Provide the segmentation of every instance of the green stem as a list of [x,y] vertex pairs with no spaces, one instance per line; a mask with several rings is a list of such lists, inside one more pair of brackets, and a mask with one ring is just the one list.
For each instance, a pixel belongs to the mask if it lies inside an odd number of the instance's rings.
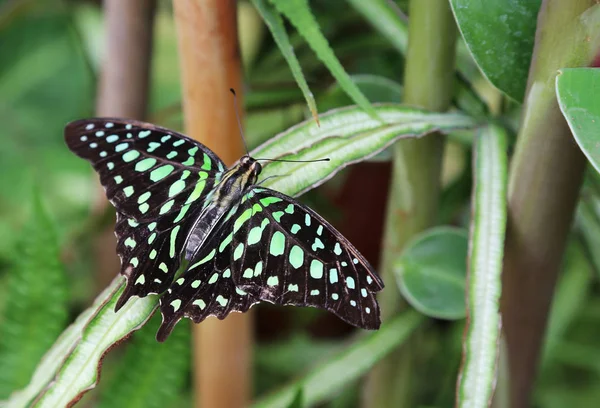
[[[388,205],[381,265],[381,275],[387,286],[380,296],[382,319],[387,320],[405,308],[395,283],[393,265],[405,244],[415,235],[434,224],[437,215],[440,186],[440,174],[444,141],[441,135],[433,134],[422,139],[402,141],[394,146],[394,162],[391,188]],[[456,29],[449,5],[446,0],[412,0],[409,11],[409,41],[405,71],[405,103],[437,111],[444,111],[450,104],[453,85]],[[409,343],[375,367],[368,379],[364,405],[372,407],[412,406],[409,380],[412,376],[412,353],[408,350],[415,347]]]
[[536,39],[521,127],[518,137],[509,180],[508,203],[508,221],[503,276],[503,290],[501,304],[504,331],[507,344],[511,396],[510,406],[516,408],[531,406],[529,402],[545,328],[548,311],[577,200],[585,166],[585,160],[573,139],[557,104],[554,86],[557,70],[561,68],[588,65],[593,59],[598,46],[590,43],[593,33],[594,12],[599,12],[595,0],[545,0],[539,14]]

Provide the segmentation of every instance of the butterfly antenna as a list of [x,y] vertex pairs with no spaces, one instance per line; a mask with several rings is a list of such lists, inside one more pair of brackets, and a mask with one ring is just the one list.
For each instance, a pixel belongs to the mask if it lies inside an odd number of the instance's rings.
[[284,162],[302,163],[306,163],[321,162],[330,161],[330,158],[326,158],[311,160],[295,160],[277,159],[257,158],[254,160],[261,161]]
[[237,101],[237,96],[235,90],[232,88],[230,88],[230,92],[231,92],[233,96],[235,112],[239,130],[242,139],[246,152],[247,156],[250,156],[248,148],[240,120],[239,109]]

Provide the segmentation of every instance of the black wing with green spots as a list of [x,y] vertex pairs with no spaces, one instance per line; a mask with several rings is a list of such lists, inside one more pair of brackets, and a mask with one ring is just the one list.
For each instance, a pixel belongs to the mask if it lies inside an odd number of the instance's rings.
[[117,222],[115,230],[118,242],[116,250],[122,261],[121,272],[127,279],[127,286],[115,308],[119,310],[132,295],[143,297],[151,293],[161,293],[168,289],[180,264],[181,252],[194,221],[208,194],[219,180],[225,169],[223,162],[209,149],[193,140],[170,130],[137,121],[112,118],[96,118],[72,122],[65,128],[65,139],[69,148],[79,156],[91,162],[94,168],[98,172],[108,198],[117,210]]
[[178,320],[185,316],[199,322],[211,314],[223,319],[230,311],[244,311],[259,300],[284,305],[311,306],[326,309],[351,324],[367,329],[378,329],[380,324],[380,313],[375,293],[383,288],[383,283],[366,260],[346,239],[318,214],[290,197],[266,188],[255,187],[244,197],[242,204],[227,216],[224,225],[204,248],[185,273],[161,300],[163,323],[159,332],[159,338],[165,338]]
[[209,236],[204,244],[190,262],[184,274],[175,281],[170,289],[160,298],[160,304],[163,322],[157,334],[157,339],[162,342],[166,339],[178,321],[184,317],[192,319],[195,323],[199,323],[209,316],[215,316],[220,319],[224,319],[231,312],[244,312],[260,300],[250,295],[236,286],[232,279],[232,272],[230,260],[232,256],[231,245],[223,241],[223,236],[234,227],[234,221],[230,219]]

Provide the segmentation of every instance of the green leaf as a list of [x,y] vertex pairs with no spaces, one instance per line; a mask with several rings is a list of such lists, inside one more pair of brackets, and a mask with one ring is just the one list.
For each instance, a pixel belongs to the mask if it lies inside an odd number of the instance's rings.
[[598,96],[600,92],[600,70],[596,68],[571,68],[561,70],[556,79],[556,92],[560,108],[567,122],[578,145],[597,172],[600,172],[600,149],[598,149],[598,136],[600,132],[600,100]]
[[302,73],[302,70],[289,39],[282,20],[280,16],[272,5],[268,4],[266,0],[252,0],[253,5],[255,6],[271,32],[276,43],[287,62],[293,75],[305,98],[312,115],[317,122],[319,121],[317,108],[315,100]]
[[253,404],[253,408],[267,408],[286,407],[290,406],[300,392],[305,406],[312,406],[332,398],[346,385],[362,376],[376,363],[404,342],[423,320],[423,316],[413,311],[409,311],[383,324],[380,330],[367,336],[363,337],[337,356],[318,366],[301,378]]
[[445,133],[460,129],[474,128],[478,125],[471,117],[457,113],[432,113],[427,111],[395,104],[377,104],[373,107],[381,120],[374,119],[357,106],[336,109],[321,115],[321,126],[306,121],[276,136],[252,152],[252,157],[259,157],[304,160],[311,160],[329,158],[328,162],[308,163],[292,163],[270,162],[263,167],[263,178],[274,176],[263,185],[290,195],[299,195],[325,182],[346,166],[372,157],[399,139],[421,137],[435,131]]
[[336,79],[340,85],[354,101],[358,105],[374,118],[376,118],[375,111],[367,99],[353,82],[339,61],[334,54],[327,40],[322,33],[315,18],[310,10],[307,0],[270,0],[280,13],[284,15],[292,23],[332,74]]
[[465,283],[468,240],[467,233],[461,229],[446,227],[436,227],[428,230],[418,235],[410,242],[406,246],[402,254],[397,261],[394,270],[399,287],[403,295],[413,307],[428,316],[445,319],[461,319],[465,317]]
[[169,406],[174,396],[181,394],[183,387],[186,383],[191,361],[190,344],[190,322],[186,321],[179,324],[164,344],[155,341],[155,334],[161,322],[160,314],[155,314],[151,320],[140,330],[133,335],[133,341],[128,345],[124,356],[120,358],[117,370],[101,390],[99,398],[98,408],[124,407],[133,408],[160,408]]
[[38,194],[34,194],[29,222],[23,227],[21,238],[15,254],[15,259],[9,271],[7,296],[3,310],[5,315],[0,318],[0,398],[6,398],[13,391],[26,385],[40,359],[65,327],[67,316],[68,290],[68,280],[60,260],[58,241],[53,224],[45,210]]
[[[360,108],[352,107],[332,111],[323,115],[320,128],[313,120],[305,121],[279,135],[252,152],[253,157],[284,157],[302,159],[329,157],[330,162],[310,163],[270,163],[265,165],[263,178],[276,176],[261,184],[289,195],[298,195],[322,183],[346,166],[373,156],[400,138],[419,137],[434,131],[446,132],[478,125],[471,118],[460,114],[442,114],[390,104],[375,107],[383,122],[373,119]],[[144,298],[132,298],[118,313],[114,313],[114,306],[123,288],[123,278],[118,277],[96,301],[91,310],[91,317],[84,325],[79,321],[70,333],[74,332],[75,339],[67,335],[49,352],[56,356],[60,349],[64,353],[60,359],[66,358],[63,365],[45,364],[39,366],[26,394],[18,400],[26,403],[47,384],[47,379],[56,375],[55,381],[50,383],[35,406],[44,407],[64,406],[95,386],[97,379],[97,368],[101,359],[111,346],[142,326],[156,310],[158,298],[155,294]],[[24,406],[17,404],[10,406]]]
[[54,407],[65,406],[81,397],[84,392],[94,387],[97,381],[98,367],[106,352],[116,343],[126,338],[131,332],[139,329],[152,315],[158,305],[158,295],[150,295],[144,298],[132,298],[118,313],[114,313],[114,306],[124,287],[124,278],[118,276],[95,301],[92,307],[85,311],[67,330],[44,357],[38,366],[30,383],[25,390],[9,400],[8,407],[19,407],[30,406],[31,400],[36,399],[35,407]]
[[469,274],[467,294],[468,316],[463,355],[463,365],[459,379],[457,402],[460,407],[484,407],[491,399],[494,386],[501,320],[499,308],[499,300],[501,292],[501,275],[507,212],[507,143],[504,129],[492,125],[481,130],[477,136],[475,149],[473,203],[469,249]]
[[512,98],[520,102],[524,98],[536,31],[537,16],[542,0],[493,0],[489,1],[451,0],[450,2],[459,28],[468,47],[484,75],[498,88]]
[[352,6],[368,20],[370,24],[386,38],[401,54],[405,55],[408,45],[408,27],[406,19],[398,10],[393,8],[393,3],[387,0],[371,0],[367,1],[361,0],[347,0]]
[[88,322],[114,292],[124,283],[122,278],[117,278],[98,296],[91,307],[87,309],[78,316],[75,322],[70,325],[62,334],[42,359],[39,363],[28,385],[23,389],[12,394],[10,399],[5,408],[29,407],[31,403],[35,398],[52,380],[58,371],[63,365],[67,357],[74,347],[80,343],[85,327]]

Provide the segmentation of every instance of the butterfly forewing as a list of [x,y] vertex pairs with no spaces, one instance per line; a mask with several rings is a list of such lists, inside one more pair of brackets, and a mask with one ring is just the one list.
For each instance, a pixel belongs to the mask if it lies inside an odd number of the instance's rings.
[[320,307],[330,311],[351,324],[368,329],[376,329],[380,326],[379,308],[374,294],[383,288],[383,284],[370,265],[348,241],[318,214],[289,197],[272,190],[256,187],[245,198],[233,218],[234,225],[230,233],[222,238],[232,246],[231,261],[232,278],[237,287],[262,300],[279,304]]
[[74,121],[65,128],[65,140],[70,149],[81,157],[91,162],[95,170],[99,173],[101,184],[105,187],[107,196],[119,213],[140,222],[162,220],[173,223],[186,216],[191,207],[200,202],[218,181],[225,168],[223,162],[206,147],[195,141],[175,132],[146,123],[107,118]]
[[66,143],[77,155],[90,161],[100,176],[100,180],[110,201],[117,208],[117,224],[115,230],[118,239],[117,252],[122,262],[121,272],[127,279],[127,287],[117,303],[117,310],[133,295],[144,296],[150,293],[161,293],[169,287],[180,262],[180,255],[191,227],[209,193],[218,182],[224,169],[222,161],[204,146],[178,133],[149,124],[129,120],[106,118],[96,118],[69,123],[65,130]]
[[164,341],[172,330],[175,324],[183,317],[191,318],[195,323],[199,323],[209,316],[215,316],[223,320],[231,311],[244,312],[259,300],[234,285],[230,265],[231,245],[222,241],[223,234],[232,229],[233,221],[227,221],[212,234],[190,262],[187,269],[184,273],[160,299],[161,312],[163,316],[163,322],[157,334],[158,341]]

